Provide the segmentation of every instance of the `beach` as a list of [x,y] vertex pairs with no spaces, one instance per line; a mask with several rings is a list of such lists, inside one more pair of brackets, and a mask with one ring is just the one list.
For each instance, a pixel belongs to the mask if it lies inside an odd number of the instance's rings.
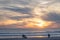
[[[32,30],[34,31],[32,31],[28,29],[23,29],[25,30],[21,29],[0,29],[0,40],[60,40],[60,33],[57,29],[57,31],[53,30],[55,31],[48,31],[50,32],[44,31],[40,31],[42,32],[38,31]],[[27,38],[27,39],[22,38],[23,33]],[[48,34],[50,34],[50,38],[48,38]],[[60,29],[59,28],[59,30],[60,30]]]
[[60,37],[56,37],[46,38],[48,37],[42,38],[38,38],[34,37],[36,38],[26,38],[28,39],[20,38],[1,38],[0,40],[60,40]]

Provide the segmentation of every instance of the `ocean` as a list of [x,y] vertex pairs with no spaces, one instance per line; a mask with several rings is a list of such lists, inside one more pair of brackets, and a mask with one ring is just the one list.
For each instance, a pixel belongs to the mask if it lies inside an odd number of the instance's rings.
[[35,29],[27,29],[15,28],[16,29],[10,28],[0,28],[0,38],[22,38],[22,36],[23,34],[27,36],[28,37],[47,37],[48,34],[52,35],[50,36],[53,37],[60,37],[60,30],[59,32],[60,29],[47,30],[43,30]]

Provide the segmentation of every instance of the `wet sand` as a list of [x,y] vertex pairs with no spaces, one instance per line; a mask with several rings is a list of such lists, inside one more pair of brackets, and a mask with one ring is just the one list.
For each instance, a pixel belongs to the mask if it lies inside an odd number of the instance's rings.
[[60,37],[53,37],[49,38],[45,37],[47,38],[26,38],[28,39],[20,38],[1,38],[0,40],[60,40]]

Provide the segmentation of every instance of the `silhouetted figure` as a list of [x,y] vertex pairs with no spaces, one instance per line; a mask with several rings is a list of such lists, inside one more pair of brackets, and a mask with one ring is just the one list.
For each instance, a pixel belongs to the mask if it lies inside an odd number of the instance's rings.
[[26,35],[23,34],[22,36],[23,38],[27,39]]
[[48,38],[50,38],[50,34],[48,34]]

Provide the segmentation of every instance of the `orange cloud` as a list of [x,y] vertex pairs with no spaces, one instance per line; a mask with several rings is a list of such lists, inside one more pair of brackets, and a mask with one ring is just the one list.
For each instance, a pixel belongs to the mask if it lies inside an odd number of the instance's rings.
[[17,21],[13,20],[4,20],[6,21],[2,21],[1,20],[0,25],[8,25],[17,23]]
[[[11,28],[38,28],[43,29],[48,28],[56,28],[57,25],[55,24],[56,25],[51,25],[55,22],[49,21],[45,21],[40,18],[41,19],[37,18],[26,18],[18,21],[14,20],[6,20],[2,22],[1,20],[0,25],[0,26],[3,25],[5,25],[5,28],[7,25],[9,29],[10,27],[11,25]],[[51,26],[52,27],[50,27],[50,26]],[[56,27],[54,27],[54,26],[55,26]]]
[[41,19],[37,18],[33,18],[29,19],[25,19],[23,20],[25,24],[24,27],[27,28],[45,28],[52,24],[52,22],[45,21]]

